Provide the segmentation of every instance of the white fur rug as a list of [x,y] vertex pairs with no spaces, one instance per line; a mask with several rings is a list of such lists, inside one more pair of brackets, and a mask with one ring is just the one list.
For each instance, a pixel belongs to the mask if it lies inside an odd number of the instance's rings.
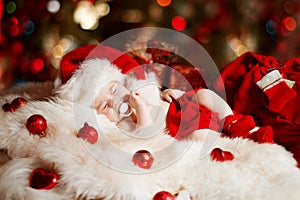
[[[218,138],[214,146],[205,146],[209,140],[191,141],[177,141],[167,135],[162,131],[147,139],[142,139],[125,134],[112,125],[108,125],[101,117],[96,119],[103,123],[98,123],[91,117],[93,111],[80,115],[74,112],[74,104],[57,97],[43,100],[42,99],[52,94],[48,92],[36,94],[32,88],[48,88],[43,91],[50,91],[52,84],[32,84],[25,86],[28,90],[12,90],[3,94],[0,100],[1,104],[9,102],[20,95],[28,99],[28,103],[13,113],[1,111],[0,130],[0,147],[2,151],[0,155],[0,199],[57,199],[87,199],[144,200],[151,199],[159,191],[166,190],[173,194],[179,193],[176,199],[235,199],[299,199],[300,193],[300,170],[296,167],[296,163],[291,154],[282,147],[275,144],[260,144],[243,139]],[[52,170],[59,175],[59,182],[52,190],[37,190],[29,187],[29,176],[33,170],[40,167]],[[47,137],[42,138],[30,135],[25,126],[27,118],[33,114],[42,114],[48,121]],[[92,145],[76,137],[77,131],[85,120],[97,128],[99,135],[98,143]],[[141,149],[146,149],[153,153],[154,163],[150,169],[141,169],[131,162],[132,153]],[[212,161],[209,155],[210,150],[215,147],[219,147],[224,150],[232,152],[235,158],[231,161],[221,162]],[[210,137],[213,143],[214,137]]]

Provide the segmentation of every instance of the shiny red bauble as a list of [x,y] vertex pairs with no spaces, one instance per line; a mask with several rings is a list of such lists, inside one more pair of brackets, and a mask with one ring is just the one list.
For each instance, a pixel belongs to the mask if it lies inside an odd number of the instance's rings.
[[35,189],[44,190],[52,189],[58,182],[59,178],[58,175],[52,172],[47,172],[43,169],[41,168],[37,168],[30,174],[29,181],[29,186]]
[[2,109],[6,112],[12,112],[23,106],[24,106],[27,101],[23,98],[22,97],[18,97],[16,98],[10,103],[5,103],[2,107]]
[[223,151],[223,150],[219,148],[215,148],[211,151],[210,156],[212,160],[221,162],[233,160],[234,158],[233,154],[231,152],[227,151]]
[[11,107],[15,110],[23,106],[24,106],[27,101],[23,98],[21,97],[17,97],[19,98],[15,98],[11,103]]
[[140,150],[138,151],[133,155],[132,160],[133,163],[141,168],[145,169],[149,169],[152,165],[154,160],[152,155],[149,151],[145,150]]
[[161,191],[157,193],[156,193],[154,197],[153,196],[153,200],[173,200],[175,199],[173,195],[170,193],[166,191]]
[[46,136],[47,122],[45,118],[41,115],[37,114],[34,114],[28,118],[26,123],[26,127],[31,134],[36,135],[40,135],[38,136],[42,137]]
[[79,130],[78,135],[78,137],[92,144],[96,143],[98,139],[98,133],[96,129],[88,124],[89,123],[85,123],[83,127]]
[[6,103],[2,106],[3,111],[6,112],[13,112],[14,111],[11,105],[12,104]]

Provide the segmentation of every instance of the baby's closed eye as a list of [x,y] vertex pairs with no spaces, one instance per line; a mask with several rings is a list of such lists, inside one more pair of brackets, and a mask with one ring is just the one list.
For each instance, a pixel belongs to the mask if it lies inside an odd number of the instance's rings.
[[104,112],[107,108],[108,107],[108,103],[106,102],[101,102],[100,105],[99,103],[97,107],[96,105],[96,110],[97,110],[99,114],[100,111],[100,113]]
[[112,95],[114,95],[117,91],[118,90],[117,86],[118,86],[117,82],[112,82],[112,83],[109,89],[109,93]]

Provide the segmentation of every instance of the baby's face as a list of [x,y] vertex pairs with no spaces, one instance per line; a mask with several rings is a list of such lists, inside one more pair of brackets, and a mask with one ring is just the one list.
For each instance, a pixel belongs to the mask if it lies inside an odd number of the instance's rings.
[[98,114],[102,114],[107,116],[108,119],[112,122],[120,122],[123,117],[118,114],[118,110],[120,105],[123,101],[128,101],[130,94],[128,90],[120,85],[118,81],[113,81],[108,84],[104,86],[96,97],[94,103],[93,108],[95,108],[96,109]]

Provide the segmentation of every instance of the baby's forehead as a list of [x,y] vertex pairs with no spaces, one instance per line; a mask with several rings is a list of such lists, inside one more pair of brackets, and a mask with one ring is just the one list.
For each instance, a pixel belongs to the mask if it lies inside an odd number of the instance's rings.
[[106,93],[110,91],[112,87],[117,87],[119,83],[119,81],[117,80],[112,80],[114,81],[110,81],[109,83],[102,85],[103,86],[98,89],[98,93]]

